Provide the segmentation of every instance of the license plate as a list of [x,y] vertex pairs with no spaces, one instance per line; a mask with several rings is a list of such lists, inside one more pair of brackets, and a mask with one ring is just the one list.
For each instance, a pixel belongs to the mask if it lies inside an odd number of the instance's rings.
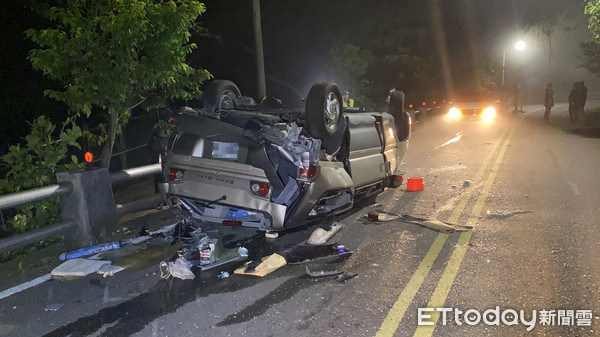
[[217,159],[231,159],[235,160],[238,159],[239,147],[238,143],[214,142],[213,141],[212,154],[212,158]]

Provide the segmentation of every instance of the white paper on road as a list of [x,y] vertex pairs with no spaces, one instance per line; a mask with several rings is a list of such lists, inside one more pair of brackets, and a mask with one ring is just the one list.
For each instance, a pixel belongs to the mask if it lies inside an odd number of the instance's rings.
[[75,259],[69,260],[52,270],[51,275],[54,277],[82,277],[98,271],[99,269],[108,264],[111,264],[111,261],[96,260],[92,260],[86,259],[79,258]]

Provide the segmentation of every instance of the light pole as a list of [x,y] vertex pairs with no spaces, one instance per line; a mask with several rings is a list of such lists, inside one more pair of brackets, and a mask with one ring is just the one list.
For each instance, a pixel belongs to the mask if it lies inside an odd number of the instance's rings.
[[[501,84],[502,88],[504,88],[505,80],[505,74],[506,48],[503,49],[502,69],[502,80]],[[519,51],[523,51],[526,47],[526,43],[524,41],[520,40],[515,43],[515,49]]]
[[260,0],[253,0],[253,21],[255,42],[256,62],[258,93],[259,98],[261,99],[266,96],[266,85],[264,65],[263,40],[262,42],[261,16],[260,9]]

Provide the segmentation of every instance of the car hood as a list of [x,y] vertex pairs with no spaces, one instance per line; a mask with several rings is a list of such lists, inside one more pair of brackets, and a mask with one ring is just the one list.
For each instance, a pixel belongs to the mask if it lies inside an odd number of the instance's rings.
[[466,102],[462,103],[455,103],[454,106],[455,107],[459,109],[469,109],[467,110],[476,109],[483,109],[494,106],[493,103],[485,102]]

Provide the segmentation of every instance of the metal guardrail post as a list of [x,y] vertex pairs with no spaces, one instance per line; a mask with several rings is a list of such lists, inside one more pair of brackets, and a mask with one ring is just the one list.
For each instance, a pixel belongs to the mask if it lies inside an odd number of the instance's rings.
[[73,187],[71,194],[61,196],[61,213],[64,220],[69,219],[73,219],[79,224],[80,236],[81,240],[101,240],[106,237],[106,226],[118,224],[118,220],[111,183],[111,177],[107,168],[89,170],[73,172],[64,172],[56,174],[58,183],[70,182]]
[[28,245],[39,241],[50,235],[71,232],[77,228],[79,232],[74,236],[81,241],[91,241],[102,239],[106,236],[106,225],[113,225],[118,223],[118,215],[124,213],[151,206],[161,201],[161,196],[157,195],[120,206],[118,214],[113,195],[112,186],[128,180],[151,174],[157,174],[161,172],[161,164],[153,164],[116,172],[111,175],[106,168],[61,173],[57,174],[57,184],[0,196],[0,210],[7,209],[45,199],[60,197],[63,222],[44,228],[27,233],[0,240],[0,253],[12,249]]

